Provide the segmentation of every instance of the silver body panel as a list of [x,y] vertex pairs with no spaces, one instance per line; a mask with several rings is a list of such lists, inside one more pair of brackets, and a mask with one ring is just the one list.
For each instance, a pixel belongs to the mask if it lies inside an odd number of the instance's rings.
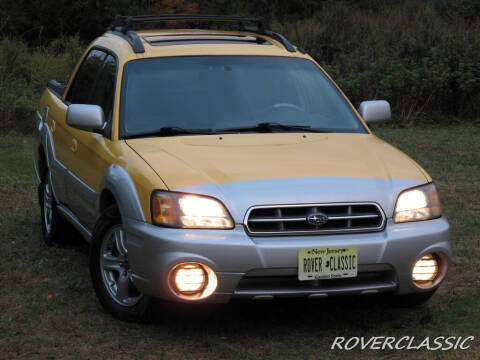
[[90,240],[92,233],[87,227],[82,224],[71,210],[67,207],[63,205],[59,204],[57,208],[62,216],[68,220],[75,228],[86,240]]
[[[111,191],[117,202],[119,208],[122,215],[122,219],[129,219],[142,222],[146,222],[140,203],[134,182],[133,181],[126,170],[119,165],[113,164],[106,171],[102,179],[99,191],[99,195],[105,190]],[[99,196],[96,201],[97,217],[100,217],[100,205],[99,200]]]
[[[171,300],[178,300],[168,290],[166,274],[171,267],[181,262],[196,261],[206,264],[216,271],[219,278],[218,290],[204,302],[226,302],[233,298],[254,298],[258,296],[282,297],[287,296],[321,296],[356,294],[370,294],[385,291],[392,291],[403,294],[422,291],[411,282],[411,268],[416,258],[433,251],[439,251],[450,259],[449,225],[445,218],[413,223],[395,224],[390,218],[384,231],[372,233],[277,237],[248,237],[242,225],[237,225],[235,229],[219,231],[211,230],[192,230],[162,228],[141,222],[127,221],[125,227],[127,234],[127,244],[136,286],[144,292],[153,296]],[[335,287],[324,286],[304,292],[266,289],[253,291],[237,290],[237,286],[244,275],[253,271],[268,270],[271,276],[297,275],[298,249],[333,247],[340,246],[356,246],[358,250],[359,271],[372,266],[388,266],[393,269],[395,276],[394,281],[388,282],[372,283],[361,286],[356,285]]]
[[68,107],[66,117],[66,121],[68,125],[74,128],[86,131],[91,131],[102,130],[105,125],[105,118],[102,107],[97,105],[77,104],[72,104]]
[[39,161],[40,151],[44,152],[46,163],[46,165],[50,171],[51,181],[54,196],[57,202],[66,201],[67,197],[66,180],[66,175],[67,169],[62,163],[58,161],[55,154],[55,150],[52,133],[46,123],[49,110],[47,106],[42,116],[37,110],[35,115],[36,123],[36,127],[38,132],[38,136],[34,138],[33,148],[34,146],[34,166],[38,181],[40,182],[40,178]]
[[71,171],[67,169],[65,177],[65,182],[68,189],[67,193],[68,199],[63,203],[70,208],[73,214],[74,213],[86,227],[93,229],[98,216],[95,206],[98,196],[97,192],[91,188]]
[[383,100],[373,100],[371,101],[365,101],[361,103],[358,110],[360,114],[366,123],[378,123],[387,121],[391,119],[391,110],[390,105],[387,101]]
[[353,203],[372,202],[380,205],[387,218],[391,218],[393,213],[396,199],[399,193],[408,188],[421,185],[421,181],[406,179],[391,179],[385,180],[373,178],[351,177],[293,177],[289,178],[281,178],[241,181],[223,184],[208,184],[172,189],[176,191],[208,195],[221,200],[227,207],[236,223],[243,224],[248,210],[253,206],[295,204],[330,203]]

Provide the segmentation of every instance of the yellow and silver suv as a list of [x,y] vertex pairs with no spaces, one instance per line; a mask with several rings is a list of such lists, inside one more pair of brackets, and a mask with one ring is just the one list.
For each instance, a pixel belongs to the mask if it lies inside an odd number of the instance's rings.
[[[163,16],[117,17],[107,32],[90,44],[68,82],[51,81],[43,94],[37,113],[37,134],[34,150],[44,237],[48,243],[69,238],[65,225],[71,223],[91,245],[90,268],[94,288],[103,306],[116,316],[127,320],[145,317],[152,298],[195,303],[201,302],[222,303],[234,299],[269,299],[285,297],[325,298],[332,296],[389,293],[403,305],[421,304],[433,294],[446,275],[451,257],[448,222],[442,215],[437,191],[429,175],[412,159],[374,136],[365,124],[390,119],[390,107],[387,101],[365,101],[357,111],[329,76],[303,49],[294,46],[282,35],[272,32],[263,20],[239,17],[168,15]],[[184,22],[210,21],[234,24],[232,31],[188,29],[133,30],[148,24],[172,20]]]

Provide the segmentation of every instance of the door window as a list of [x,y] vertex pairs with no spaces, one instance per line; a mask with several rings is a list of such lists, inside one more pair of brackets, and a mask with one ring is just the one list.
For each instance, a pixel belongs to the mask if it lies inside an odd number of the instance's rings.
[[94,49],[89,52],[89,53],[84,61],[81,65],[78,71],[68,92],[66,99],[67,102],[75,104],[88,104],[91,91],[94,86],[97,75],[102,66],[106,53],[100,50]]
[[91,98],[89,103],[92,104],[97,105],[102,107],[104,112],[106,121],[109,122],[111,121],[112,115],[114,96],[115,84],[117,67],[116,63],[116,59],[111,55],[107,55],[102,68],[99,73],[95,87]]
[[107,123],[104,134],[106,137],[110,137],[111,129],[111,122],[113,109],[115,88],[117,67],[117,62],[114,56],[98,49],[92,49],[79,69],[66,98],[67,103],[80,104],[88,104],[101,106],[104,112],[106,124]]

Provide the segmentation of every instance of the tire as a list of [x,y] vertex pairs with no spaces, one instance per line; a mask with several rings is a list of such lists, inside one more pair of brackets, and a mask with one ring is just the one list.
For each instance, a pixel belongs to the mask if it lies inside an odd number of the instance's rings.
[[125,237],[120,214],[116,206],[110,206],[104,211],[95,228],[90,249],[90,272],[93,285],[96,294],[103,307],[115,317],[122,320],[135,322],[147,320],[150,311],[150,298],[137,290],[134,286],[131,280],[131,273],[128,261],[128,250],[126,249],[124,241]]
[[50,172],[47,170],[38,188],[38,195],[41,212],[41,222],[44,242],[51,247],[54,243],[59,244],[66,244],[68,237],[68,222],[58,213],[57,206],[52,189],[50,177]]
[[403,308],[418,307],[424,304],[433,296],[436,291],[436,290],[425,292],[417,293],[402,295],[393,295],[390,300],[390,303],[395,307]]

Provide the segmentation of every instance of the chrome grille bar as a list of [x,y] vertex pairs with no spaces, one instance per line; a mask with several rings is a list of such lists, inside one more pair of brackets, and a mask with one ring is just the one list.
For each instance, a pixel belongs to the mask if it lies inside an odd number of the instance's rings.
[[300,218],[282,218],[278,217],[280,218],[255,218],[250,220],[250,222],[270,222],[274,221],[277,222],[296,221],[302,221],[306,219],[304,217]]
[[[272,217],[270,218],[255,218],[248,220],[251,222],[270,222],[274,221],[278,222],[293,221],[304,221],[306,217],[290,217],[292,218],[285,217],[281,218]],[[381,216],[378,214],[368,214],[366,215],[361,215],[333,216],[329,216],[329,219],[334,220],[339,220],[358,219],[377,218]]]

